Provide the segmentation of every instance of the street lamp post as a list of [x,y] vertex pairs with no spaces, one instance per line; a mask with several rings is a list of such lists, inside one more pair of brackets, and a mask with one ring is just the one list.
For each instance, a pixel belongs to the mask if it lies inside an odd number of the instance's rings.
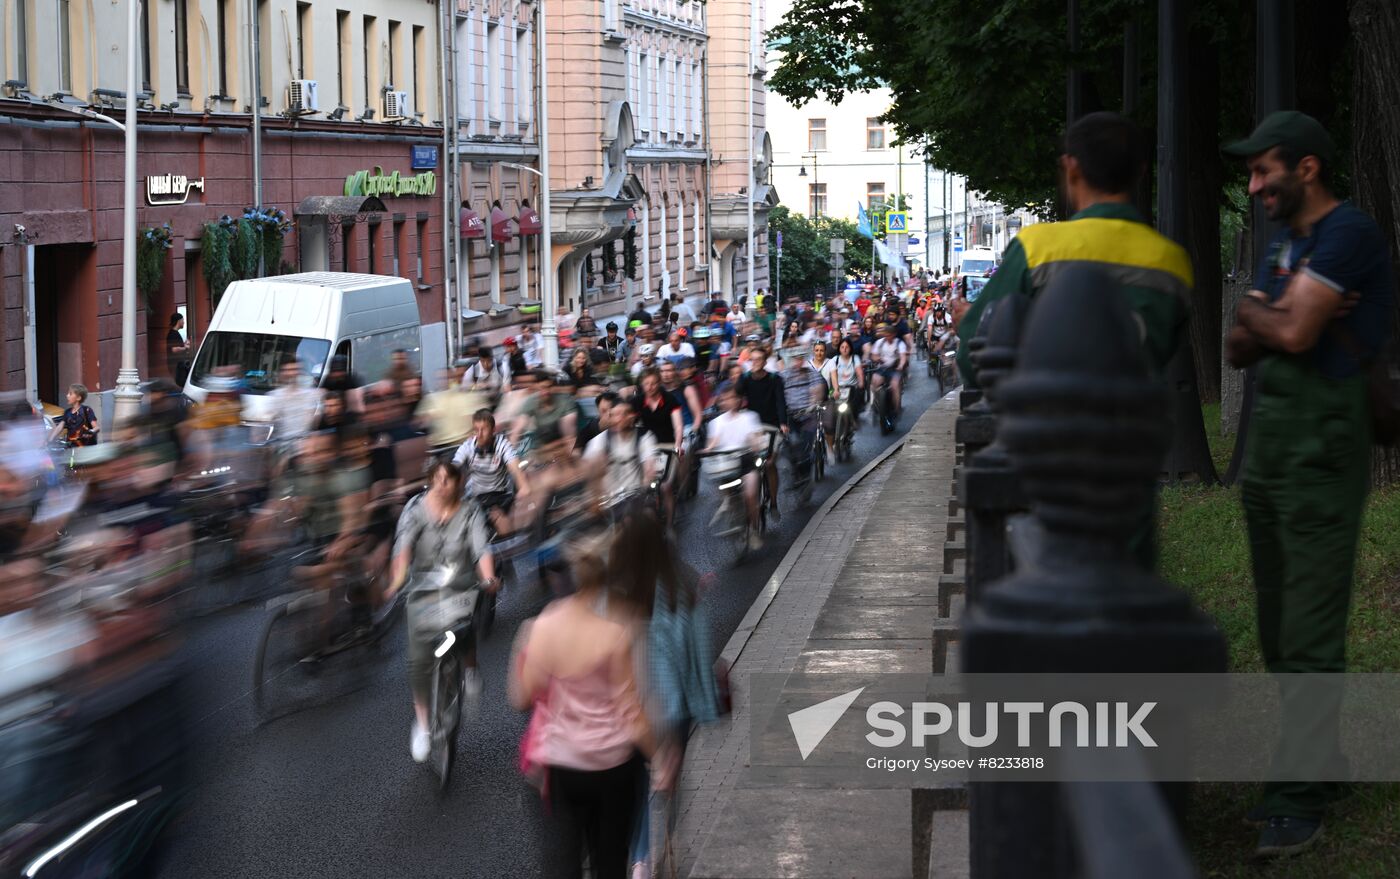
[[121,364],[116,378],[114,420],[118,426],[128,424],[139,414],[141,398],[136,344],[137,330],[136,246],[137,222],[137,130],[139,27],[140,0],[128,0],[127,19],[127,86],[125,103],[124,150],[124,181]]
[[[811,158],[813,165],[812,181],[813,193],[809,205],[813,221],[821,217],[818,173],[819,169],[818,164],[819,154],[813,152],[800,156],[803,160]],[[805,163],[799,169],[799,177],[807,177]]]

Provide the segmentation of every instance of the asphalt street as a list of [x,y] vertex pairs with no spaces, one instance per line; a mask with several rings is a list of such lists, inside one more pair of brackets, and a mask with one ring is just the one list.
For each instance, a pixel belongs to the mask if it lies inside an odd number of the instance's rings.
[[[246,877],[353,879],[357,877],[527,877],[555,875],[558,853],[548,811],[517,770],[517,748],[528,718],[505,704],[505,667],[516,629],[534,607],[509,584],[501,598],[495,627],[479,658],[486,687],[478,705],[464,716],[456,766],[448,791],[440,794],[430,770],[412,762],[407,750],[411,717],[402,629],[386,635],[375,654],[318,682],[325,689],[313,703],[259,727],[251,698],[252,664],[267,611],[260,606],[246,606],[203,618],[187,635],[186,651],[191,692],[193,786],[184,811],[170,830],[170,848],[160,876],[175,879]],[[711,539],[704,529],[715,502],[712,486],[704,485],[680,531],[683,561],[700,572],[715,572],[715,586],[704,595],[718,653],[809,518],[826,497],[905,430],[937,397],[938,387],[915,362],[898,433],[885,437],[867,423],[858,431],[853,462],[832,464],[807,507],[798,510],[785,487],[781,499],[782,521],[771,528],[763,552],[735,567],[732,544]]]

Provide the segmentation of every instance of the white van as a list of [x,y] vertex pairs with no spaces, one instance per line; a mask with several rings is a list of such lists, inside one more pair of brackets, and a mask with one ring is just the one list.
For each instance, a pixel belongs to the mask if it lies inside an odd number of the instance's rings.
[[993,249],[982,247],[973,247],[962,254],[959,275],[975,275],[984,277],[990,274],[996,265],[996,258]]
[[184,389],[191,401],[200,402],[207,396],[200,383],[222,367],[237,366],[244,377],[244,416],[252,422],[271,419],[265,395],[275,387],[281,363],[294,357],[318,386],[323,380],[332,356],[347,357],[350,373],[365,382],[377,381],[387,373],[394,350],[405,350],[416,370],[421,362],[422,346],[419,311],[412,283],[399,277],[327,272],[313,272],[234,282],[225,290],[197,354]]

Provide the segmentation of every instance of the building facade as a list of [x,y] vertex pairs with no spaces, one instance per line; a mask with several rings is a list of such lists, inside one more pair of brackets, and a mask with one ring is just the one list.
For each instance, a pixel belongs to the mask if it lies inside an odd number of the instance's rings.
[[[423,324],[450,349],[471,338],[496,339],[539,317],[541,270],[553,270],[560,313],[590,306],[601,316],[676,295],[696,301],[715,289],[734,296],[768,284],[766,212],[775,201],[765,117],[760,11],[736,0],[561,0],[544,8],[538,0],[337,0],[170,0],[142,5],[138,40],[140,237],[169,241],[163,257],[143,258],[138,368],[143,377],[170,373],[163,346],[169,315],[179,311],[196,345],[205,333],[229,268],[216,232],[254,207],[285,212],[281,250],[260,271],[333,270],[399,275],[416,281]],[[6,318],[0,337],[0,384],[56,403],[72,381],[103,391],[114,386],[121,350],[124,113],[127,60],[125,2],[106,4],[2,0],[0,158],[13,181],[0,198],[0,281]],[[552,241],[542,241],[542,115],[548,112]],[[749,198],[755,199],[753,267],[747,256]],[[541,106],[540,69],[548,53],[549,103]],[[541,42],[541,14],[548,14],[547,44]]]
[[[711,215],[715,289],[730,299],[770,287],[770,276],[767,214],[780,200],[770,175],[775,153],[769,136],[765,79],[767,67],[764,39],[766,0],[710,0],[710,38],[709,107],[711,123],[712,198]],[[752,256],[748,252],[750,236],[754,243]],[[751,225],[749,204],[753,205]]]
[[[422,161],[441,140],[436,9],[410,0],[340,3],[262,0],[256,4],[260,35],[261,203],[292,218],[276,265],[267,272],[316,268],[404,275],[417,281],[424,324],[444,323],[441,169]],[[113,34],[126,34],[126,4],[41,4],[31,0],[6,0],[3,62],[7,83],[0,104],[0,157],[15,184],[0,195],[0,271],[6,319],[0,352],[5,389],[27,388],[45,402],[61,401],[66,384],[82,381],[95,391],[112,388],[121,361],[123,134],[98,115],[120,120],[124,111],[127,54]],[[142,377],[167,373],[163,345],[169,314],[183,312],[191,339],[201,339],[215,306],[206,277],[205,229],[255,206],[248,4],[225,0],[177,0],[143,5],[139,53],[138,230],[167,230],[170,244],[139,316],[138,363]]]

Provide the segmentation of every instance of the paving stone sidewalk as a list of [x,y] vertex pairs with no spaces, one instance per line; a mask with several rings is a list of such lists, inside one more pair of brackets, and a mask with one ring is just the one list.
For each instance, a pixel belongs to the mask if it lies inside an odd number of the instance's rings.
[[[929,852],[927,802],[916,803],[911,792],[780,788],[749,783],[745,775],[750,750],[747,677],[752,674],[803,671],[931,672],[939,658],[934,630],[951,628],[956,622],[939,614],[939,579],[943,563],[955,453],[953,433],[957,400],[947,397],[930,408],[910,430],[901,449],[872,470],[832,506],[775,573],[777,591],[733,665],[734,714],[728,722],[698,730],[689,747],[677,797],[678,824],[674,842],[682,876],[703,879],[840,876],[901,879],[928,876]],[[964,813],[944,812],[932,823],[953,841],[933,839],[934,859],[943,877],[965,874]],[[916,833],[915,812],[925,826]]]

